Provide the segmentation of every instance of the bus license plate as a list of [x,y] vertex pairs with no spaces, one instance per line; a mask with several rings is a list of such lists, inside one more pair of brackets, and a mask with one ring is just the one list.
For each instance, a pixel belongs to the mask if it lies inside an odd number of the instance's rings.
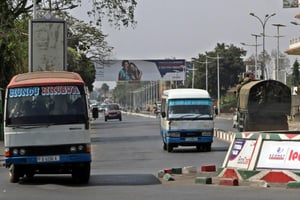
[[54,156],[41,156],[37,157],[37,162],[53,162],[61,160],[59,159],[61,158],[57,155],[52,155]]
[[188,142],[194,141],[198,141],[198,138],[196,137],[188,137],[184,139],[186,140],[184,141],[190,141]]

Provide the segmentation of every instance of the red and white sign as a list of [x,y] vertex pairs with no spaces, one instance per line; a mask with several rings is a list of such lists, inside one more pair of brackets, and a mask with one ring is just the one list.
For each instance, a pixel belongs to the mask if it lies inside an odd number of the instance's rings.
[[231,151],[227,165],[228,167],[232,167],[244,169],[247,169],[249,165],[252,158],[252,157],[256,142],[256,140],[251,140],[239,139],[234,141],[234,144]]
[[296,170],[300,170],[300,141],[264,141],[261,150],[256,168],[275,169]]

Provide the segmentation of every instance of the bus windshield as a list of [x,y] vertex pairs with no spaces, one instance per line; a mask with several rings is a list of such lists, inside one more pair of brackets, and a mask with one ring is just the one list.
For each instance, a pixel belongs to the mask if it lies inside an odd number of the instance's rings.
[[169,101],[169,105],[168,114],[169,118],[205,118],[210,117],[212,116],[212,112],[211,101],[205,100],[171,100]]
[[8,89],[8,94],[6,116],[6,126],[23,125],[48,124],[60,124],[81,123],[85,123],[88,117],[84,88],[83,86],[71,85],[66,86],[62,85],[58,86],[48,86],[12,88]]

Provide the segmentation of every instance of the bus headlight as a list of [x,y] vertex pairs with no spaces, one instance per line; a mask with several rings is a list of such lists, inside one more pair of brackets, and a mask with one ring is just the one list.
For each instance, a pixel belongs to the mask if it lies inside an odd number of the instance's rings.
[[180,137],[180,133],[178,132],[171,132],[167,135],[169,135],[169,137]]
[[212,136],[212,132],[210,132],[204,131],[206,132],[202,132],[202,136]]

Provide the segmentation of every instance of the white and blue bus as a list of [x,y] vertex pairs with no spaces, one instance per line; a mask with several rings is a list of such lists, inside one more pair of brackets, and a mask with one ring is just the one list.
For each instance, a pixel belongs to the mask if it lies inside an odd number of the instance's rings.
[[161,114],[160,131],[163,142],[163,148],[169,152],[172,152],[174,147],[183,146],[196,146],[198,151],[211,151],[211,145],[213,141],[214,123],[214,116],[212,100],[207,90],[186,88],[184,89],[178,88],[180,89],[172,89],[163,91],[161,106]]

